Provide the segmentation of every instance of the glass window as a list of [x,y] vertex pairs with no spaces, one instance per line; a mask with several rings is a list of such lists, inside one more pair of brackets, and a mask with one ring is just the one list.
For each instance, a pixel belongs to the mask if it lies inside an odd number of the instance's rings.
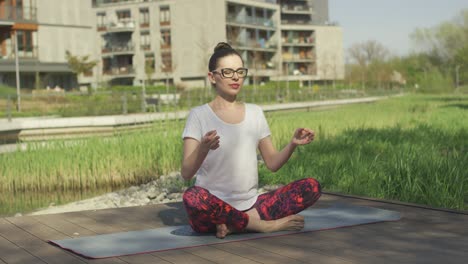
[[166,25],[170,24],[170,10],[168,6],[160,7],[160,24],[162,25]]
[[145,55],[145,70],[147,73],[155,70],[155,57],[153,53],[148,53],[146,54]]
[[148,8],[144,8],[140,9],[140,18],[139,16],[140,21],[140,25],[144,27],[150,26],[149,25],[149,20],[150,22],[149,16],[149,12]]
[[98,30],[101,29],[105,29],[106,27],[106,13],[104,12],[98,12],[97,15],[97,26]]
[[161,30],[161,47],[164,48],[170,48],[171,42],[171,34],[170,30]]
[[150,39],[150,33],[147,31],[142,31],[140,35],[140,43],[141,49],[146,50],[150,50],[151,46]]

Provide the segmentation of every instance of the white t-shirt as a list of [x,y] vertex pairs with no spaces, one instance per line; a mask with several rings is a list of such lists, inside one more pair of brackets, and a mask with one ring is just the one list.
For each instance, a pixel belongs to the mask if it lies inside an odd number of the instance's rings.
[[245,104],[245,116],[242,122],[235,124],[226,123],[217,116],[208,104],[205,104],[194,108],[189,113],[182,137],[185,138],[193,138],[199,141],[208,131],[215,130],[220,137],[220,145],[218,149],[210,151],[196,174],[196,180],[195,185],[202,187],[210,191],[214,195],[226,202],[238,210],[247,210],[255,203],[258,196],[257,192],[258,182],[257,148],[260,140],[270,135],[270,130],[262,109],[258,106],[253,104]]

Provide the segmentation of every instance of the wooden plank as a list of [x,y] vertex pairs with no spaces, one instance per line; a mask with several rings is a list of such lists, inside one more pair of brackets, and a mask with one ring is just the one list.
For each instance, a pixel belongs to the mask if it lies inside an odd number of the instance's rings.
[[[63,214],[51,214],[49,215],[44,215],[34,216],[33,218],[39,222],[64,234],[69,237],[75,237],[96,235],[96,233],[77,225],[63,219]],[[93,260],[87,259],[77,255],[78,258],[87,263],[105,264],[106,263],[122,263],[127,262],[117,258],[113,258]],[[62,239],[67,237],[57,237],[56,239]]]
[[[0,260],[4,263],[12,264],[33,263],[46,263],[41,260],[22,248],[21,248],[7,240],[5,237],[0,236]],[[2,233],[2,228],[3,223],[0,223],[0,233]]]
[[244,242],[239,243],[230,243],[214,245],[212,246],[218,249],[224,251],[234,254],[242,256],[256,262],[263,263],[302,263],[296,259],[283,255],[278,252],[269,252],[260,248],[251,247]]
[[[46,243],[37,237],[16,226],[10,222],[5,219],[0,219],[0,235],[16,245],[22,248],[26,251],[40,259],[44,262],[49,263],[68,263],[66,264],[84,263],[83,261],[67,252]],[[31,262],[36,264],[37,262]]]
[[81,213],[93,219],[98,223],[105,224],[115,232],[133,231],[137,230],[148,229],[153,228],[153,226],[148,224],[144,221],[134,218],[133,219],[129,216],[116,209],[110,210],[100,210],[92,212],[88,211]]
[[139,255],[127,256],[119,257],[119,258],[127,263],[134,264],[146,264],[150,263],[155,264],[169,264],[170,262],[164,260],[156,256],[149,254],[137,254]]
[[225,251],[211,246],[204,246],[202,247],[196,247],[183,250],[185,251],[211,261],[217,263],[223,263],[223,264],[227,262],[232,263],[246,264],[259,263],[252,260],[247,257],[242,256]]
[[63,214],[64,219],[69,222],[88,230],[92,231],[96,234],[107,234],[116,232],[116,228],[111,226],[108,226],[105,221],[99,222],[92,218],[81,212],[71,212],[73,213],[69,213]]
[[195,255],[183,250],[168,250],[170,251],[166,251],[151,253],[151,255],[156,256],[170,263],[174,263],[174,264],[178,263],[197,264],[216,263],[208,259],[201,257]]
[[[306,247],[304,246],[297,246],[297,244],[291,245],[282,241],[286,238],[284,237],[276,237],[278,238],[266,239],[262,239],[254,240],[243,242],[243,244],[254,249],[263,250],[267,252],[271,252],[277,254],[299,261],[306,263],[332,263],[347,264],[352,263],[351,261],[337,257],[333,255],[322,254],[321,252],[317,252],[309,249],[310,245]],[[297,238],[291,237],[290,239],[297,240]]]
[[69,237],[73,237],[86,236],[95,235],[96,233],[66,220],[62,214],[51,214],[47,215],[43,215],[35,216],[33,218],[40,223],[56,230],[60,232]]

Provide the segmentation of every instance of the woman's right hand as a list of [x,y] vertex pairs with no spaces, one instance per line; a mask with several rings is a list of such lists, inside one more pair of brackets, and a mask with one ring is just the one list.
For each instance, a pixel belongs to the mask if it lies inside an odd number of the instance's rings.
[[219,141],[220,137],[217,135],[217,131],[215,130],[211,130],[204,135],[201,140],[200,147],[201,150],[207,153],[210,150],[214,150],[218,148],[219,146]]

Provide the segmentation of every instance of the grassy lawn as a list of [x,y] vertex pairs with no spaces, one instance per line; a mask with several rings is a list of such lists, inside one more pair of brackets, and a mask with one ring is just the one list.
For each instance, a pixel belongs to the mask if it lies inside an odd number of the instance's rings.
[[[308,176],[316,178],[321,182],[324,190],[425,204],[433,206],[468,210],[468,121],[468,96],[440,95],[410,95],[367,104],[350,105],[332,109],[308,112],[268,113],[267,117],[271,127],[274,142],[279,148],[289,141],[295,127],[310,127],[317,132],[316,142],[298,149],[287,164],[274,175],[260,165],[260,180],[262,184],[285,183]],[[184,122],[155,123],[152,130],[120,135],[110,138],[94,138],[77,141],[62,141],[52,142],[45,147],[38,143],[30,143],[27,151],[0,155],[0,177],[2,184],[0,188],[0,215],[26,211],[46,206],[53,202],[57,204],[85,198],[113,190],[149,181],[180,167],[182,147],[181,135]]]

